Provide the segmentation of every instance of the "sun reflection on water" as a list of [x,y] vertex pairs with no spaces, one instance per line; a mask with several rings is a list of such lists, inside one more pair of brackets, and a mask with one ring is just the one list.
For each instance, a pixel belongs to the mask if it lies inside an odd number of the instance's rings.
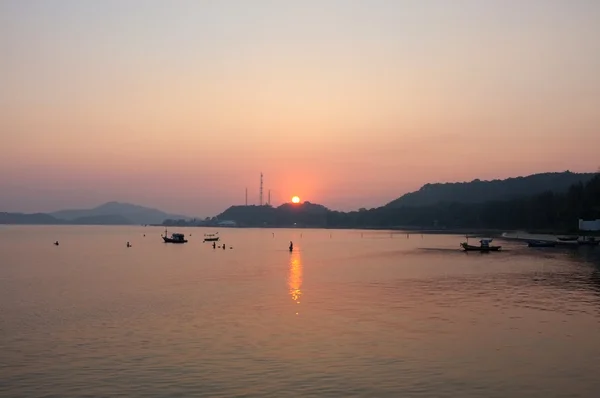
[[290,255],[289,271],[288,280],[288,286],[290,295],[293,301],[300,305],[300,298],[302,294],[301,288],[302,282],[302,264],[300,255],[299,248],[294,248],[294,251]]

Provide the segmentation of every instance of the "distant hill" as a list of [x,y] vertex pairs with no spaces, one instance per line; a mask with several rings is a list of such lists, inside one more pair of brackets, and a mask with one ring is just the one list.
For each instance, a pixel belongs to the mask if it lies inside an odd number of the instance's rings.
[[0,212],[0,224],[14,224],[37,225],[46,225],[61,224],[64,222],[56,218],[47,214],[41,213],[28,214],[18,213],[12,213]]
[[326,207],[308,202],[300,204],[292,204],[286,203],[276,208],[269,206],[232,206],[216,217],[219,221],[230,220],[234,220],[239,226],[292,226],[294,225],[308,227],[308,226],[319,227],[325,225],[328,211]]
[[121,215],[101,215],[99,216],[95,216],[81,217],[71,220],[65,222],[69,224],[80,225],[132,225],[133,223],[127,218]]
[[385,208],[417,207],[429,206],[441,203],[482,203],[488,201],[509,200],[521,197],[535,195],[545,192],[563,193],[567,191],[571,185],[588,182],[596,173],[574,173],[567,171],[560,172],[536,174],[523,177],[510,178],[503,180],[482,181],[478,179],[468,182],[426,184],[417,191],[406,194],[384,206]]
[[49,214],[55,218],[65,220],[69,223],[73,223],[82,224],[86,223],[111,225],[122,224],[160,224],[166,219],[189,219],[189,217],[171,214],[155,209],[133,204],[116,202],[109,202],[91,209],[78,209],[57,211]]

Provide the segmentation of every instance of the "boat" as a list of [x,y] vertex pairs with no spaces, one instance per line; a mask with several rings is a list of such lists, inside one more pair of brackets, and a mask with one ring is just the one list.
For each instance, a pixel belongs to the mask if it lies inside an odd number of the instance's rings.
[[571,241],[577,241],[579,238],[579,236],[560,236],[562,237],[558,237],[556,238],[560,241],[566,242]]
[[556,242],[549,241],[531,240],[529,241],[528,242],[528,247],[554,247],[556,246]]
[[162,237],[165,243],[178,243],[180,244],[189,242],[185,239],[185,235],[180,233],[175,233],[171,234],[171,237],[168,237],[167,232],[165,229],[165,233]]
[[480,242],[480,246],[471,245],[466,242],[461,243],[461,247],[462,247],[464,251],[471,251],[486,252],[499,251],[501,248],[501,246],[491,246],[490,243],[491,243],[493,239],[481,239]]
[[205,234],[204,241],[205,242],[215,242],[219,241],[219,239],[218,232],[214,234]]

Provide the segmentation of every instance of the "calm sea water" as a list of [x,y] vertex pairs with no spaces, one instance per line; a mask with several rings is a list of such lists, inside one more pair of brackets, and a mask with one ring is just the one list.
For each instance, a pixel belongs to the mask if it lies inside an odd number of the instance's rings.
[[[462,237],[445,235],[410,235],[368,231],[220,229],[226,251],[202,243],[203,234],[214,230],[180,228],[191,240],[185,245],[162,244],[160,227],[0,227],[0,396],[12,397],[146,396],[151,397],[311,396],[330,397],[599,397],[600,387],[600,249],[576,250],[530,249],[516,243],[504,243],[506,253],[468,254],[458,251]],[[293,254],[286,250],[291,239],[295,245]]]

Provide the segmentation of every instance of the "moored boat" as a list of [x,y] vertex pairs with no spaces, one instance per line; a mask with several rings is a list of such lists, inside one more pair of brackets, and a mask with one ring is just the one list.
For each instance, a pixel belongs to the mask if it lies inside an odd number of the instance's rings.
[[165,234],[162,237],[165,243],[178,243],[180,244],[189,242],[185,239],[185,238],[184,234],[178,233],[172,233],[170,238],[167,235],[167,230],[165,230]]
[[490,243],[491,243],[493,239],[481,239],[480,242],[480,246],[471,245],[466,242],[461,243],[461,247],[462,247],[464,251],[471,251],[486,252],[499,251],[501,248],[501,246],[491,246]]
[[560,236],[556,238],[560,241],[566,242],[573,241],[577,241],[579,238],[579,236]]
[[218,232],[214,234],[205,234],[204,241],[205,242],[215,242],[219,241],[219,239]]

